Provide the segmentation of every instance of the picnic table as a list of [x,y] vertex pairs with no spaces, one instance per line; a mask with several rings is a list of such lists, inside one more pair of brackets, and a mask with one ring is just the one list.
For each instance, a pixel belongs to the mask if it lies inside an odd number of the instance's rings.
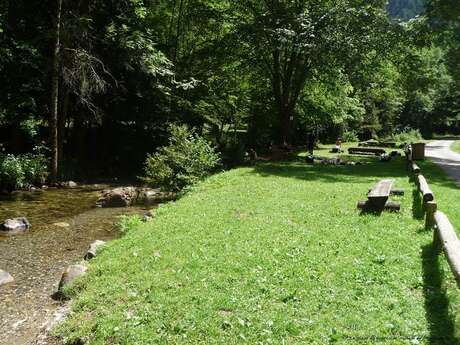
[[358,203],[358,208],[365,210],[381,211],[385,209],[393,211],[400,211],[400,204],[395,202],[389,201],[389,197],[396,194],[400,195],[404,194],[404,191],[400,189],[394,189],[393,186],[395,181],[392,179],[385,179],[380,181],[371,189],[369,191],[367,196],[368,200],[364,201]]
[[354,147],[348,149],[349,154],[358,154],[371,155],[375,155],[380,156],[378,155],[386,154],[386,151],[383,149],[379,148],[359,147]]

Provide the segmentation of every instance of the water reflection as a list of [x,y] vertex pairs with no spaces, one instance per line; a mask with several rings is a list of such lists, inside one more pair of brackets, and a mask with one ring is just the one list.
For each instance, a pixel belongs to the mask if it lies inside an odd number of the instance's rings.
[[[144,213],[145,209],[138,207],[111,209],[101,209],[93,207],[103,186],[91,186],[65,190],[53,189],[45,191],[23,192],[15,193],[10,197],[0,197],[0,220],[8,218],[23,216],[27,217],[33,226],[28,233],[15,236],[0,236],[0,268],[8,272],[15,278],[15,282],[0,288],[0,344],[9,345],[29,344],[35,337],[41,326],[54,312],[59,304],[51,299],[51,295],[56,289],[61,274],[67,265],[81,260],[89,244],[96,239],[109,240],[117,236],[113,226],[117,216],[124,214]],[[56,223],[69,223],[68,228]]]

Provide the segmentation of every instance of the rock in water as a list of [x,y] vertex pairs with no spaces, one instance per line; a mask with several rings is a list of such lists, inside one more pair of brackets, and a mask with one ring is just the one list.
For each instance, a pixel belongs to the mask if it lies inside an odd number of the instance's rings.
[[142,189],[144,190],[139,190],[138,198],[138,202],[145,205],[152,205],[156,203],[158,203],[159,199],[161,199],[162,195],[160,191],[159,190],[149,189]]
[[0,286],[10,283],[14,282],[14,278],[7,272],[2,270],[0,270]]
[[138,195],[137,189],[134,187],[122,187],[111,190],[105,191],[97,203],[99,206],[107,208],[110,207],[125,207],[130,206],[136,203]]
[[23,217],[19,217],[19,218],[8,219],[3,222],[0,226],[0,231],[11,235],[24,232],[28,230],[31,226],[27,218]]
[[78,186],[78,184],[76,182],[72,181],[65,181],[67,182],[63,182],[58,185],[62,188],[77,188]]
[[87,271],[87,267],[82,265],[71,265],[66,269],[62,275],[60,282],[59,281],[58,293],[62,294],[62,292],[63,288],[67,286],[73,282],[76,279],[84,275]]
[[85,260],[89,260],[97,256],[97,253],[100,248],[101,247],[105,245],[106,243],[105,241],[97,240],[92,243],[91,244],[84,258]]

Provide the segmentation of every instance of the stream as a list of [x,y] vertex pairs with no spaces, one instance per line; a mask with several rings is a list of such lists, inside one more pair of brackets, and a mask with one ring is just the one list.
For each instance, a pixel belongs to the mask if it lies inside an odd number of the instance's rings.
[[26,216],[33,227],[24,234],[12,236],[0,236],[0,269],[8,272],[15,278],[14,282],[0,287],[0,345],[24,345],[33,343],[43,326],[62,304],[52,299],[51,295],[56,292],[61,275],[67,266],[81,261],[89,246],[94,240],[110,240],[118,237],[114,225],[118,216],[125,214],[143,214],[146,209],[140,207],[118,208],[96,208],[95,204],[104,186],[84,186],[74,189],[58,189],[40,190],[33,192],[16,192],[12,196],[0,197],[0,222],[8,218]]

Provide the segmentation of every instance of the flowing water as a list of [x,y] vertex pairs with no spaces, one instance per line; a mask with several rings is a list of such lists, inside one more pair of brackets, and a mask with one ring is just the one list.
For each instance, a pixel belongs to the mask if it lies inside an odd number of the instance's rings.
[[58,189],[43,191],[17,193],[12,196],[0,198],[0,221],[9,218],[26,216],[32,225],[31,230],[21,235],[9,236],[0,236],[0,269],[9,272],[15,279],[14,283],[0,286],[0,345],[24,345],[33,343],[44,323],[51,318],[61,304],[50,297],[56,291],[61,274],[68,265],[81,261],[90,243],[97,239],[108,240],[118,237],[114,226],[117,216],[124,214],[142,214],[145,210],[139,207],[104,209],[95,207],[95,203],[103,186],[88,186],[75,189]]

